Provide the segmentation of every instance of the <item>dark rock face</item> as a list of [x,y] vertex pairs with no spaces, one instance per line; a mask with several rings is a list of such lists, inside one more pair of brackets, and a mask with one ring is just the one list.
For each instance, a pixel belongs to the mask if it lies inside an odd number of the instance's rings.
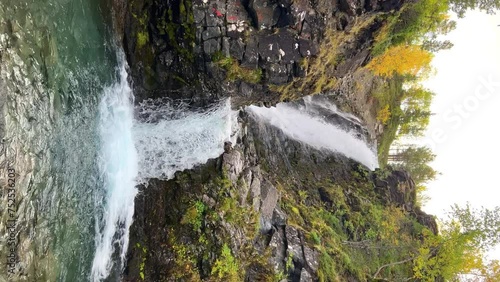
[[[130,245],[124,281],[190,281],[191,275],[203,280],[208,280],[225,241],[233,255],[246,260],[244,281],[264,281],[263,276],[282,272],[289,281],[317,281],[320,255],[302,229],[289,223],[290,213],[285,213],[282,204],[283,193],[298,193],[301,189],[310,191],[327,207],[332,205],[332,200],[322,187],[309,187],[300,181],[307,178],[314,182],[326,179],[340,183],[351,179],[351,170],[358,165],[342,156],[328,155],[290,139],[279,130],[254,120],[250,114],[243,111],[240,117],[243,132],[235,144],[226,143],[220,157],[194,169],[177,173],[174,179],[167,181],[151,179],[147,187],[141,186],[136,202],[134,221],[130,231]],[[306,58],[316,58],[331,50],[325,50],[326,31],[334,31],[347,36],[359,19],[401,7],[403,0],[341,0],[337,1],[281,0],[236,0],[232,1],[212,0],[114,0],[121,9],[116,22],[123,22],[123,43],[131,75],[137,103],[150,98],[168,98],[185,100],[196,108],[231,95],[233,107],[251,104],[268,105],[277,103],[282,97],[269,86],[287,84],[311,74],[300,62]],[[387,177],[375,176],[370,180],[382,200],[396,205],[412,213],[419,222],[437,232],[435,220],[413,205],[415,189],[414,184],[405,172],[395,171]],[[373,35],[382,25],[375,20],[354,37],[343,40],[336,51],[343,58],[328,75],[348,84],[352,74],[369,60]],[[262,79],[258,83],[239,78],[227,79],[228,70],[220,66],[217,60],[230,56],[244,72],[262,71]],[[303,95],[311,94],[312,89],[305,87]],[[283,181],[294,184],[283,190]]]
[[414,182],[410,175],[406,171],[398,170],[393,170],[389,176],[381,177],[375,173],[373,176],[373,181],[375,186],[375,190],[380,196],[380,198],[386,205],[393,204],[412,214],[417,221],[424,226],[428,227],[433,232],[437,235],[438,231],[437,223],[434,216],[426,214],[419,207],[415,205],[416,199],[416,187]]
[[[142,260],[147,261],[142,271],[146,281],[174,281],[179,267],[175,244],[188,244],[198,247],[197,266],[201,278],[208,277],[223,241],[229,239],[231,248],[235,254],[243,256],[250,245],[253,251],[252,257],[259,257],[269,265],[264,269],[262,264],[252,264],[246,269],[242,270],[246,275],[245,281],[263,281],[258,277],[267,271],[274,273],[282,272],[293,281],[316,281],[319,264],[319,253],[306,241],[303,231],[288,224],[288,216],[280,208],[281,194],[274,179],[279,175],[290,173],[298,177],[304,173],[308,173],[305,167],[313,169],[317,178],[330,176],[333,172],[339,179],[348,174],[353,163],[340,156],[326,156],[322,153],[298,142],[288,139],[279,129],[254,121],[251,116],[243,112],[240,118],[241,123],[247,125],[242,129],[243,133],[236,144],[225,143],[225,152],[217,159],[211,160],[206,164],[195,169],[177,173],[174,179],[166,181],[151,179],[147,187],[140,187],[140,192],[136,200],[136,210],[133,224],[130,230],[130,245],[127,268],[124,275],[124,281],[137,281]],[[195,198],[211,210],[222,204],[219,190],[206,190],[207,184],[221,176],[222,170],[226,172],[227,179],[235,189],[231,197],[237,200],[237,206],[227,211],[245,210],[247,214],[256,213],[257,232],[249,237],[248,230],[256,229],[248,224],[235,223],[229,220],[228,214],[219,212],[220,221],[216,224],[208,221],[201,223],[201,230],[206,230],[205,237],[215,245],[199,246],[199,231],[194,232],[188,224],[183,224]],[[144,255],[142,248],[148,249],[148,253]]]
[[[306,71],[300,63],[305,58],[314,58],[320,51],[327,30],[346,32],[355,25],[357,16],[400,8],[402,1],[359,0],[323,1],[312,2],[308,0],[291,1],[285,0],[239,0],[233,1],[211,0],[128,0],[126,6],[122,0],[114,0],[118,11],[116,16],[117,30],[123,30],[123,44],[131,72],[137,102],[150,98],[166,97],[189,100],[192,104],[199,105],[232,95],[234,107],[258,102],[274,104],[280,99],[280,94],[271,90],[269,86],[290,83],[294,78],[306,76]],[[366,62],[374,33],[381,26],[374,23],[373,27],[368,29],[343,45],[341,52],[342,61],[332,75],[342,78]],[[258,69],[263,73],[260,83],[246,83],[253,91],[246,91],[244,96],[240,91],[242,79],[226,80],[225,70],[215,65],[220,56],[233,57],[240,66],[250,69]],[[306,88],[304,95],[310,94]]]
[[[361,180],[357,178],[353,180],[352,171],[360,169],[358,164],[341,156],[325,154],[287,137],[282,131],[254,119],[251,113],[242,111],[240,115],[241,134],[235,144],[225,143],[224,154],[194,169],[176,173],[174,179],[166,181],[151,179],[147,187],[140,187],[133,224],[130,230],[130,245],[127,268],[124,274],[124,281],[138,281],[141,271],[147,281],[175,281],[195,279],[210,280],[216,260],[220,258],[221,249],[225,241],[233,255],[244,261],[246,266],[239,271],[246,276],[240,281],[265,281],[279,272],[290,281],[317,281],[320,267],[320,252],[307,237],[308,230],[289,222],[291,215],[282,210],[282,198],[305,190],[326,209],[332,208],[333,198],[321,185],[304,184],[303,179],[309,179],[311,184],[327,179],[338,184],[365,181],[364,186],[373,191],[375,200],[404,209],[422,224],[437,232],[435,220],[415,206],[415,184],[406,172],[396,170],[387,175],[382,175],[376,172]],[[348,189],[342,192],[352,209],[359,209],[359,198],[350,198]],[[200,212],[192,207],[203,206]],[[289,183],[287,187],[281,186],[284,182]]]

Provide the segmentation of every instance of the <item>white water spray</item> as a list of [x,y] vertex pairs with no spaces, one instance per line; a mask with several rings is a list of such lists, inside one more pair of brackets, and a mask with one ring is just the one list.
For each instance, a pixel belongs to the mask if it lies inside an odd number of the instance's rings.
[[146,101],[139,106],[138,113],[141,120],[134,123],[134,134],[136,138],[136,146],[139,157],[139,181],[144,182],[149,178],[169,179],[178,171],[191,168],[198,164],[205,163],[208,159],[218,157],[223,151],[223,141],[228,141],[235,131],[236,112],[230,110],[230,99],[214,105],[207,109],[194,111],[188,108],[186,104],[175,104],[168,100],[157,100],[155,101]]
[[126,63],[122,62],[120,69],[120,81],[105,89],[99,110],[100,118],[101,152],[100,168],[104,178],[106,193],[104,213],[102,220],[96,217],[96,251],[92,266],[91,280],[100,281],[108,277],[113,267],[113,254],[118,253],[121,261],[121,268],[123,268],[128,247],[129,233],[129,228],[132,223],[134,210],[134,199],[137,193],[136,184],[136,177],[138,173],[137,156],[132,132],[133,122],[133,98],[132,91],[127,81]]
[[231,111],[229,99],[204,110],[190,110],[186,104],[176,103],[166,99],[148,100],[139,105],[136,112],[138,119],[134,120],[133,95],[128,83],[125,62],[120,71],[120,82],[106,89],[100,105],[101,163],[101,170],[105,180],[106,194],[104,214],[102,220],[96,219],[96,250],[92,268],[92,281],[101,281],[109,276],[114,266],[114,255],[119,254],[121,271],[123,270],[129,239],[129,229],[133,221],[134,201],[137,191],[136,184],[146,184],[149,178],[170,179],[176,171],[192,168],[195,165],[204,163],[210,158],[218,157],[223,151],[223,142],[229,140],[236,130],[235,123],[237,112]]
[[[251,106],[247,109],[259,119],[281,129],[287,135],[291,138],[302,142],[320,150],[327,150],[340,153],[361,163],[373,170],[378,167],[378,160],[376,152],[363,140],[356,137],[354,132],[348,132],[342,129],[337,125],[327,122],[315,113],[309,113],[307,105],[312,106],[312,102],[305,98],[306,107],[299,108],[282,103],[270,108]],[[324,109],[329,109],[334,113],[339,114],[352,120],[358,119],[338,111],[334,104],[321,104]]]

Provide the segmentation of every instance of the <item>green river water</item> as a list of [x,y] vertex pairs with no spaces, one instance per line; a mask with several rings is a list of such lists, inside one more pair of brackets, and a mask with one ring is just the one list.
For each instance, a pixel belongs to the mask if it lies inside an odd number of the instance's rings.
[[[103,175],[99,167],[99,103],[104,89],[119,79],[117,53],[112,37],[109,6],[97,0],[1,0],[0,6],[0,89],[2,109],[1,180],[3,184],[0,231],[0,246],[1,260],[0,281],[90,281],[92,264],[96,249],[96,221],[102,218],[105,195]],[[15,268],[7,263],[10,251],[11,233],[15,234],[16,250]],[[14,202],[17,218],[13,230],[8,211],[8,204]],[[6,186],[9,177],[15,183],[15,188],[10,197]],[[15,170],[15,176],[8,174],[8,170]]]

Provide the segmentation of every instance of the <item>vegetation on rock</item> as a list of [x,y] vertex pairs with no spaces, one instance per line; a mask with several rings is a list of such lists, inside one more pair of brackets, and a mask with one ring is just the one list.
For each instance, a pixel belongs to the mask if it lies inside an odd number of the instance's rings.
[[[398,153],[396,162],[387,166],[391,146],[397,138],[421,136],[428,124],[433,93],[418,84],[429,72],[432,53],[452,47],[450,42],[438,40],[438,35],[447,33],[455,27],[446,14],[451,9],[460,13],[472,7],[488,10],[499,7],[498,1],[461,2],[457,1],[423,0],[404,1],[403,7],[354,16],[354,20],[345,23],[339,15],[339,28],[329,27],[320,37],[318,55],[294,63],[299,74],[289,84],[268,86],[281,94],[281,100],[293,100],[302,96],[341,89],[342,80],[363,66],[373,72],[371,94],[374,103],[373,118],[384,128],[378,140],[379,156],[382,168],[373,172],[344,160],[332,158],[321,159],[313,152],[299,150],[300,145],[286,139],[289,151],[271,151],[258,136],[246,136],[239,141],[246,162],[252,162],[234,181],[221,166],[219,158],[192,170],[177,173],[174,179],[168,181],[154,180],[139,198],[153,205],[143,209],[133,226],[131,256],[128,266],[129,277],[150,281],[279,281],[285,279],[300,280],[303,270],[319,281],[435,281],[455,279],[465,273],[495,279],[500,277],[499,262],[484,262],[482,254],[499,239],[500,211],[454,207],[451,220],[443,222],[439,233],[434,218],[423,213],[419,207],[426,182],[435,178],[437,173],[429,164],[435,157],[429,148],[411,146]],[[151,80],[174,81],[181,87],[195,75],[191,72],[196,60],[194,51],[196,27],[192,2],[188,0],[170,2],[166,7],[150,0],[140,1],[130,1],[133,50],[144,72]],[[224,55],[219,51],[211,54],[210,64],[218,66],[228,81],[266,84],[266,78],[258,61],[252,68],[243,67],[240,59]],[[285,215],[264,232],[264,221],[257,207],[262,203],[261,194],[251,190],[253,183],[268,183],[279,191],[278,203],[272,214],[273,219],[281,210]],[[152,40],[167,51],[160,59],[171,64],[162,78],[158,75],[157,53]],[[200,22],[219,19],[203,13]],[[152,2],[163,8],[158,11],[152,9]],[[217,18],[223,16],[221,11],[215,9]],[[282,159],[284,164],[278,166],[276,159]],[[411,173],[412,180],[400,169]],[[290,237],[297,242],[294,250]],[[317,266],[312,258],[318,258]]]
[[251,83],[260,83],[262,76],[262,71],[260,68],[254,69],[247,68],[240,66],[237,60],[231,57],[225,57],[219,53],[214,54],[214,61],[216,65],[226,70],[226,75],[227,79],[231,81],[238,80],[242,80]]

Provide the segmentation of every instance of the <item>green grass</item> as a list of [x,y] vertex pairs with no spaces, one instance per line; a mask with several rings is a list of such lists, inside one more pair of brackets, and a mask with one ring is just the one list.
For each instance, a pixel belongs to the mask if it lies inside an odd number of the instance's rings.
[[260,82],[262,78],[262,69],[259,68],[255,69],[247,68],[240,66],[239,62],[235,59],[231,57],[226,57],[221,54],[215,53],[213,61],[214,60],[215,64],[222,68],[226,70],[226,74],[227,80],[231,81],[240,80],[247,82],[256,84]]

